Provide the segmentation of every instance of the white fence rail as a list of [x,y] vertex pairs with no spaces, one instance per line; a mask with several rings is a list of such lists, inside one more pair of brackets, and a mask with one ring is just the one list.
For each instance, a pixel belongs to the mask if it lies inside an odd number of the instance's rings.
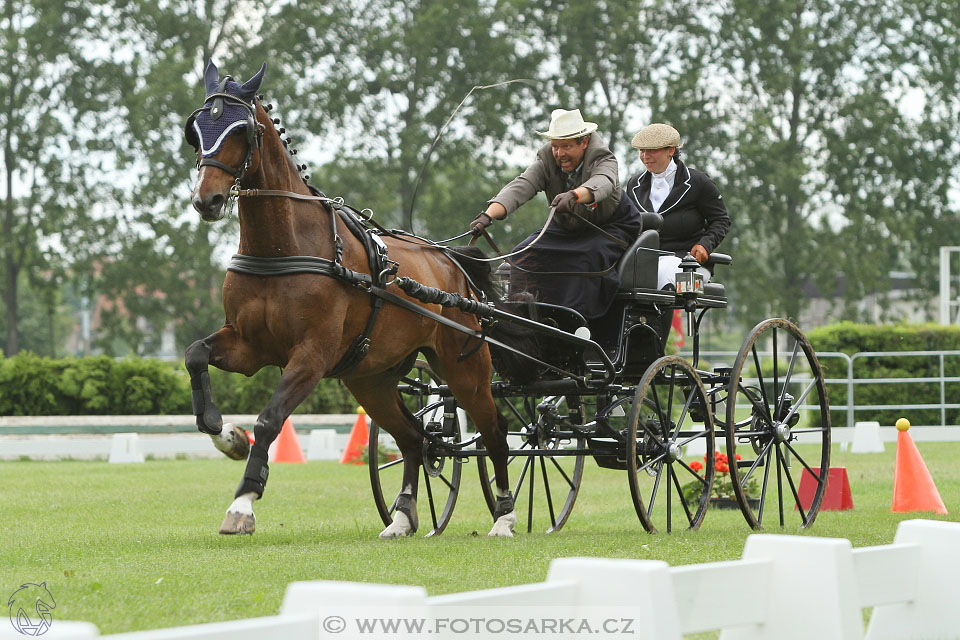
[[[197,432],[194,415],[172,415],[132,416],[0,416],[0,460],[24,458],[37,459],[109,459],[118,439],[137,433],[138,454],[154,458],[171,458],[179,456],[219,458],[224,455],[214,448],[208,436]],[[338,459],[347,443],[350,429],[356,418],[356,414],[293,414],[291,421],[307,456],[311,460]],[[224,420],[252,431],[257,415],[224,415]]]
[[[946,375],[946,360],[950,358],[960,358],[960,351],[954,350],[931,351],[861,352],[850,355],[840,352],[817,352],[817,359],[822,360],[839,359],[844,363],[845,377],[824,378],[828,390],[839,385],[845,385],[845,403],[836,402],[837,393],[830,403],[831,410],[846,412],[846,427],[854,427],[856,412],[896,409],[906,412],[917,410],[939,410],[940,424],[931,426],[951,426],[947,419],[947,410],[960,408],[960,403],[948,401],[946,384],[960,382],[960,377]],[[859,386],[884,384],[937,385],[940,402],[887,405],[869,405],[856,402],[856,391]],[[857,378],[854,364],[859,360],[879,357],[890,359],[904,359],[904,368],[909,369],[910,359],[921,358],[936,359],[938,375],[919,377]],[[715,364],[722,362],[732,363],[738,353],[733,351],[700,351],[700,357]],[[757,352],[760,357],[771,357],[773,352]],[[678,355],[690,359],[692,353],[682,353]],[[843,427],[841,423],[833,427]],[[809,405],[807,409],[815,408]]]
[[[960,638],[960,609],[957,605],[954,585],[960,570],[960,523],[925,520],[901,521],[893,544],[854,549],[848,540],[758,533],[748,537],[741,560],[673,567],[661,561],[582,558],[565,558],[552,561],[546,582],[431,597],[421,587],[316,581],[289,584],[279,616],[107,636],[113,640],[245,640],[249,639],[316,640],[323,638],[413,637],[433,640],[505,637],[532,633],[570,638],[586,633],[600,638],[623,635],[641,639],[680,640],[684,634],[719,631],[722,640],[863,640]],[[874,608],[868,627],[864,630],[862,609]],[[87,627],[65,638],[92,638]]]

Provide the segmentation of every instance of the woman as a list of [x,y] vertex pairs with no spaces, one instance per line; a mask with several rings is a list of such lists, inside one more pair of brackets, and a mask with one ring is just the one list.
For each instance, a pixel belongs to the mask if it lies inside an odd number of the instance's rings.
[[[660,256],[657,288],[675,286],[675,278],[681,260],[688,252],[703,266],[728,232],[731,222],[718,189],[712,180],[703,173],[685,166],[680,159],[680,135],[676,129],[667,124],[655,123],[644,128],[633,137],[631,145],[638,150],[645,170],[627,182],[626,195],[640,212],[659,212],[664,219],[660,230],[660,249],[673,252],[674,256]],[[707,268],[698,269],[708,281],[711,274]]]

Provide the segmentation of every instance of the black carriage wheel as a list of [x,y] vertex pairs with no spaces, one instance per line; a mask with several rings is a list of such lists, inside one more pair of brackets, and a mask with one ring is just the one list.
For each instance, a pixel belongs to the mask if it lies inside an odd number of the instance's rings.
[[[772,522],[784,527],[793,522],[803,529],[812,525],[819,511],[825,490],[830,458],[830,416],[823,374],[813,348],[797,326],[787,320],[774,318],[763,321],[750,332],[740,350],[731,371],[726,411],[726,424],[737,426],[726,430],[727,455],[730,461],[730,478],[741,510],[750,527],[757,529]],[[807,489],[801,492],[800,485],[805,473]]]
[[[458,497],[462,468],[462,459],[452,456],[450,452],[438,446],[427,443],[424,448],[424,457],[417,503],[421,529],[428,521],[432,526],[425,536],[439,535],[448,524]],[[383,523],[388,526],[392,522],[396,497],[401,488],[403,460],[391,436],[371,421],[368,442],[368,464],[374,501]],[[430,392],[441,382],[425,363],[417,362],[411,372],[401,380],[400,389],[409,409],[424,424],[443,421],[443,400]],[[455,411],[452,434],[441,437],[445,443],[459,443],[461,439],[461,425]],[[387,488],[387,498],[383,495]]]
[[709,505],[714,476],[715,436],[705,388],[697,373],[687,361],[677,356],[664,356],[649,366],[639,382],[632,406],[627,437],[627,469],[631,493],[637,514],[644,528],[651,533],[662,530],[669,533],[678,528],[696,530],[702,523]]
[[[518,450],[533,455],[511,455],[508,459],[508,472],[518,523],[526,522],[526,532],[532,532],[535,521],[538,527],[545,526],[545,533],[557,532],[564,526],[573,508],[581,483],[584,465],[584,454],[560,455],[564,449],[585,449],[585,438],[564,425],[583,425],[582,404],[578,396],[522,396],[498,401],[499,408],[508,421],[508,444],[511,450]],[[496,493],[494,469],[487,456],[481,456],[478,466],[483,494],[490,512],[494,512]]]

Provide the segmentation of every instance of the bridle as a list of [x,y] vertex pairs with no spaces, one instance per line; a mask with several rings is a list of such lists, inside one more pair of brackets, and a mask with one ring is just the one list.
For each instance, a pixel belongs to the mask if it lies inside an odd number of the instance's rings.
[[[193,112],[188,118],[185,124],[184,133],[186,140],[198,151],[197,170],[205,166],[212,166],[227,173],[235,178],[234,189],[238,189],[240,181],[244,177],[251,167],[253,155],[255,150],[259,153],[261,146],[261,142],[265,127],[256,120],[256,98],[249,103],[239,97],[225,91],[226,82],[231,79],[229,75],[221,81],[215,92],[206,97],[204,105]],[[245,157],[240,167],[235,169],[212,157],[203,157],[200,153],[200,140],[195,123],[197,115],[204,111],[209,111],[209,117],[216,122],[224,113],[224,102],[241,106],[246,110],[247,149]]]

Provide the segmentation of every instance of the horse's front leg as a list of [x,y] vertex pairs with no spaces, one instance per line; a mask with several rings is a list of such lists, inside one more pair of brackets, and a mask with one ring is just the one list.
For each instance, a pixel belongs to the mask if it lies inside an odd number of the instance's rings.
[[[255,518],[252,505],[254,501],[262,497],[269,474],[268,453],[271,443],[277,438],[284,422],[292,412],[310,393],[325,372],[325,368],[313,356],[291,359],[284,370],[277,388],[266,406],[260,414],[254,428],[255,442],[250,451],[243,477],[235,494],[235,499],[228,509],[220,529],[220,534],[252,534],[255,529]],[[301,352],[309,352],[305,347]]]
[[192,391],[192,404],[198,430],[210,436],[216,448],[232,459],[245,460],[250,450],[249,440],[246,433],[233,424],[223,425],[221,414],[213,399],[208,365],[212,364],[226,371],[245,373],[250,376],[262,367],[259,360],[247,344],[240,340],[235,330],[229,326],[225,326],[215,333],[190,345],[185,352],[185,364],[190,376]]

